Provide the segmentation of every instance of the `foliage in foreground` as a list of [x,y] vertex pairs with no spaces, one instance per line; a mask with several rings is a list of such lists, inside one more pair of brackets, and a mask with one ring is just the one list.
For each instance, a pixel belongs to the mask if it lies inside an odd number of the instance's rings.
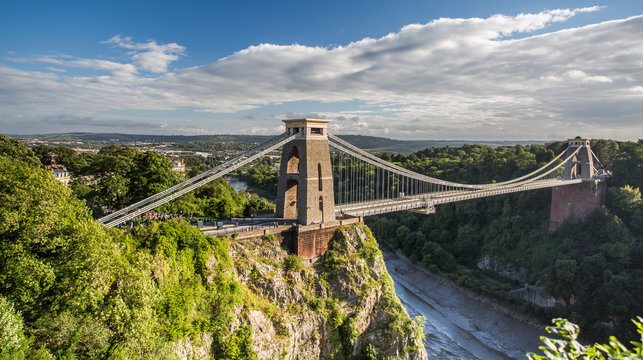
[[554,326],[547,327],[548,333],[558,335],[561,339],[554,339],[543,336],[541,340],[545,345],[539,347],[543,352],[544,356],[531,353],[527,353],[527,358],[531,360],[551,360],[555,359],[568,360],[578,359],[589,360],[628,359],[643,359],[643,318],[637,317],[638,320],[632,320],[640,337],[640,341],[632,341],[633,348],[629,349],[624,345],[614,336],[610,336],[608,344],[596,344],[588,346],[584,345],[577,341],[579,334],[579,327],[575,324],[565,319],[558,318],[553,320]]
[[[240,285],[233,276],[226,238],[207,237],[184,221],[176,220],[140,227],[129,233],[107,229],[94,221],[83,203],[46,171],[34,166],[29,150],[9,151],[0,147],[0,359],[47,358],[81,359],[88,358],[150,359],[173,358],[178,339],[190,339],[197,347],[202,333],[214,334],[210,350],[217,359],[253,359],[251,332],[243,324],[247,307]],[[236,318],[242,323],[238,327],[232,325]]]

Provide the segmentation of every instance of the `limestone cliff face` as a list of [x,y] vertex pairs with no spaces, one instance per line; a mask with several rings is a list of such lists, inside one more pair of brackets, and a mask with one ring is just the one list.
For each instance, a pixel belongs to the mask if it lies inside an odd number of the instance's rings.
[[505,293],[508,295],[522,300],[529,303],[542,307],[551,308],[558,304],[565,305],[565,301],[561,299],[556,299],[549,295],[542,286],[531,285],[527,284],[528,269],[524,267],[517,268],[501,257],[493,257],[488,255],[478,262],[477,267],[480,269],[493,271],[502,276],[524,284],[524,287]]
[[422,338],[422,327],[408,316],[395,294],[392,280],[388,274],[380,251],[368,228],[363,225],[352,225],[338,229],[326,254],[322,257],[305,264],[300,259],[284,250],[275,239],[270,237],[230,244],[230,255],[233,262],[237,280],[245,290],[249,306],[237,309],[238,316],[230,325],[233,329],[249,325],[252,330],[252,349],[259,359],[362,359],[375,354],[377,359],[426,359]]

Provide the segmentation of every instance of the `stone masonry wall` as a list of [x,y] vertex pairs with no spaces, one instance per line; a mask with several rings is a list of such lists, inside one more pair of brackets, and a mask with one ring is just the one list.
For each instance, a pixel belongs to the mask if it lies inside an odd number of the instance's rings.
[[311,225],[282,226],[241,233],[233,238],[232,242],[237,242],[260,238],[265,235],[273,234],[280,243],[282,247],[286,248],[304,260],[312,259],[323,255],[328,248],[330,241],[333,237],[336,229],[340,226],[357,223],[363,223],[363,218],[359,217]]
[[311,259],[323,255],[328,248],[330,241],[334,235],[337,226],[326,228],[320,228],[318,227],[314,229],[304,230],[297,232],[296,248],[293,252],[303,259]]
[[549,230],[555,230],[564,222],[568,220],[582,220],[596,209],[604,204],[607,185],[607,181],[603,180],[594,180],[576,184],[552,188],[552,194]]
[[232,243],[243,241],[259,238],[265,235],[274,235],[280,243],[282,247],[290,249],[294,248],[295,244],[294,240],[296,239],[294,235],[294,231],[292,226],[288,225],[289,226],[281,226],[247,232],[242,232],[232,239]]

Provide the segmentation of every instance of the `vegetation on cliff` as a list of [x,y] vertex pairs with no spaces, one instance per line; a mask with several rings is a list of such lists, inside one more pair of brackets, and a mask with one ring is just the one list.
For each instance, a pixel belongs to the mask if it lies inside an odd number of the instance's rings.
[[128,234],[115,230],[108,231],[93,220],[81,201],[45,171],[13,158],[0,156],[0,204],[0,306],[1,316],[10,318],[13,325],[3,331],[3,338],[11,339],[11,346],[1,352],[7,358],[33,357],[92,358],[165,358],[174,356],[175,341],[208,333],[222,341],[222,358],[235,358],[239,354],[251,354],[247,331],[231,331],[228,326],[232,307],[244,301],[239,286],[228,269],[232,268],[227,252],[227,240],[209,238],[183,221],[173,221],[136,229]]
[[[378,358],[425,359],[421,319],[411,320],[395,295],[392,281],[387,272],[375,239],[363,224],[339,228],[331,243],[331,249],[317,261],[305,264],[297,257],[287,253],[273,236],[232,244],[231,250],[240,282],[248,287],[247,297],[254,299],[259,308],[266,306],[261,314],[250,310],[250,322],[254,330],[253,339],[263,339],[257,349],[260,358],[276,358],[287,349],[296,348],[300,358],[346,359],[359,359],[376,353]],[[291,353],[283,358],[295,358]]]

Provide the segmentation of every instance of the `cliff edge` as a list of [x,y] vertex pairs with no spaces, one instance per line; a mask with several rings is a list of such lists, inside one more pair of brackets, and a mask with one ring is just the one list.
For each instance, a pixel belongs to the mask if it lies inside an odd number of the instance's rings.
[[[382,254],[371,232],[364,224],[343,226],[337,230],[325,255],[305,263],[299,258],[283,249],[275,238],[269,235],[262,238],[229,244],[229,254],[233,271],[245,300],[234,308],[229,327],[230,335],[245,331],[250,332],[252,352],[260,359],[427,359],[423,339],[421,319],[411,319],[396,296],[392,280],[386,269]],[[175,352],[184,358],[199,358],[209,352],[184,342],[175,347]],[[216,351],[216,345],[207,350]]]

